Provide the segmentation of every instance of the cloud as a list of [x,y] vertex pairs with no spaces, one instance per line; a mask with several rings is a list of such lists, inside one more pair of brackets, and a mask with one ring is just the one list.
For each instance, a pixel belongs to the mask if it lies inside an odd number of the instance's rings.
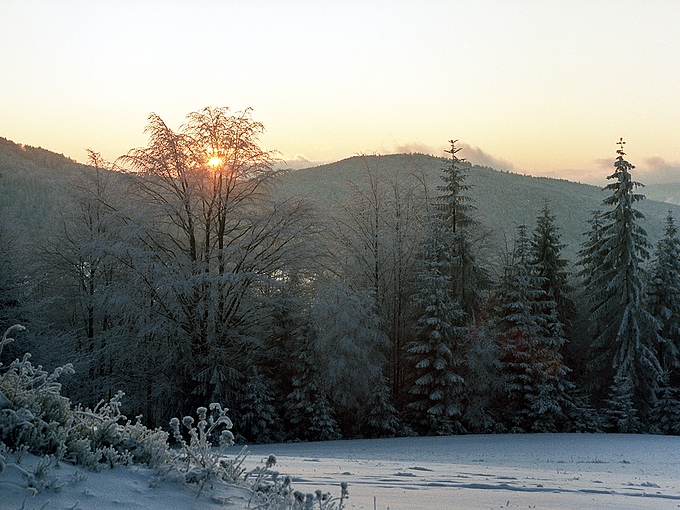
[[444,146],[438,146],[436,147],[422,143],[418,142],[412,142],[410,143],[403,144],[395,146],[394,152],[398,154],[404,154],[415,153],[426,154],[435,156],[439,156],[443,154],[444,150]]
[[597,168],[606,171],[613,172],[615,162],[615,158],[603,158],[599,159],[595,159],[594,162]]
[[[645,158],[639,163],[630,159],[626,159],[636,167],[632,172],[633,179],[644,184],[652,184],[675,183],[680,182],[680,163],[676,162],[672,163],[665,160],[656,154],[655,156]],[[614,171],[615,158],[607,158],[605,159],[597,159],[593,162],[599,170],[599,177],[598,181],[604,182],[607,176],[611,175]],[[584,173],[594,174],[593,171],[584,171]]]
[[483,166],[487,166],[499,170],[514,172],[518,171],[512,163],[500,158],[495,157],[485,152],[478,147],[464,143],[460,143],[461,150],[458,156],[464,158],[473,164]]
[[[485,152],[477,146],[473,146],[463,142],[459,142],[455,145],[462,149],[457,155],[476,165],[492,167],[497,170],[518,171],[513,164],[503,159],[495,157]],[[448,157],[451,156],[444,151],[450,150],[450,144],[434,146],[425,144],[418,142],[413,142],[399,145],[394,148],[395,153],[417,153],[428,154],[437,157]]]
[[680,163],[676,162],[671,163],[666,161],[657,155],[644,159],[642,163],[635,169],[640,172],[635,178],[646,184],[676,183],[680,182]]
[[328,163],[330,161],[317,161],[311,160],[304,155],[300,154],[296,154],[293,159],[284,159],[281,164],[276,165],[277,168],[290,169],[298,169],[314,167]]
[[657,155],[652,157],[644,159],[644,164],[650,169],[654,169],[654,170],[662,168],[668,167],[668,165],[664,159]]
[[[644,159],[639,164],[634,161],[628,160],[636,167],[632,172],[633,179],[646,185],[655,185],[675,183],[680,183],[680,163],[670,163],[657,155]],[[601,186],[608,183],[607,177],[613,174],[614,170],[615,158],[593,159],[593,167],[588,169],[566,169],[544,172],[540,175],[580,182],[584,182]]]

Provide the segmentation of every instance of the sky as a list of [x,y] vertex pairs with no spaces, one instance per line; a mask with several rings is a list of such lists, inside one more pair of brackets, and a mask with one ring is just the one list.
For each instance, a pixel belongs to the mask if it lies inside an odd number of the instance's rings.
[[235,113],[250,107],[254,119],[265,124],[262,145],[297,166],[338,160],[358,154],[422,152],[442,157],[450,139],[458,139],[469,161],[517,172],[601,184],[612,171],[618,139],[625,138],[627,158],[637,168],[636,178],[644,183],[680,182],[680,3],[673,1],[582,1],[456,0],[178,1],[0,0],[0,135],[18,143],[42,147],[84,162],[89,148],[112,160],[148,142],[144,131],[149,113],[156,113],[171,127],[178,130],[188,113],[209,106],[229,106]]

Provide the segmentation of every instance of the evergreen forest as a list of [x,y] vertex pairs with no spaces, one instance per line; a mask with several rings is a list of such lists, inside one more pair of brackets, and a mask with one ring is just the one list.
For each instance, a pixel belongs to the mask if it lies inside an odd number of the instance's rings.
[[72,362],[76,373],[62,376],[63,389],[70,399],[91,407],[124,391],[122,405],[127,415],[142,415],[147,426],[167,428],[170,419],[214,402],[228,409],[237,441],[260,442],[477,433],[594,432],[680,434],[680,207],[648,201],[621,139],[612,150],[614,160],[604,188],[505,173],[467,163],[453,139],[445,158],[416,154],[384,156],[360,155],[328,166],[289,171],[259,141],[265,127],[247,111],[207,108],[190,114],[176,131],[153,113],[147,121],[148,143],[110,162],[91,150],[87,166],[50,152],[0,139],[0,332],[17,323],[27,327],[20,345],[10,344],[1,352],[4,363],[28,352],[50,367]]

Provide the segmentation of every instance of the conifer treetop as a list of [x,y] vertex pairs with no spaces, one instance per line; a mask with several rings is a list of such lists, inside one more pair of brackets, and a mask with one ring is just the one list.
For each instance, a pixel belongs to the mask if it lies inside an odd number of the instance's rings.
[[451,155],[450,163],[443,171],[442,179],[445,183],[436,189],[443,193],[438,197],[441,202],[440,209],[444,229],[454,234],[461,230],[474,225],[475,221],[469,214],[477,208],[472,204],[473,199],[465,194],[471,187],[465,183],[467,175],[459,165],[466,160],[457,156],[462,148],[454,146],[458,140],[450,140],[451,148],[445,151]]

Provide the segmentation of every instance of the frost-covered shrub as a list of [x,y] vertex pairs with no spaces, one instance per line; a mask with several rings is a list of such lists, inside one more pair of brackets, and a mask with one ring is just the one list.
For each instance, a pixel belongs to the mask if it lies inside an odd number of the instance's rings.
[[92,410],[78,406],[74,410],[66,431],[65,447],[67,456],[76,463],[95,469],[107,466],[112,467],[119,463],[128,464],[134,462],[143,463],[156,468],[170,459],[167,449],[168,434],[160,429],[150,430],[140,423],[141,416],[134,425],[120,412],[121,402],[124,393],[120,391],[108,402],[102,401]]
[[[61,395],[61,384],[57,381],[61,375],[73,373],[73,367],[68,364],[49,373],[40,366],[34,366],[30,361],[31,356],[28,352],[23,357],[12,362],[5,370],[0,362],[0,444],[12,451],[21,452],[25,451],[38,455],[54,455],[56,460],[66,459],[93,469],[124,463],[139,462],[156,468],[170,459],[167,444],[168,434],[159,429],[153,430],[148,429],[140,423],[140,416],[133,425],[120,411],[123,392],[118,393],[108,402],[101,401],[93,410],[79,406],[73,408],[69,399]],[[7,335],[14,330],[21,331],[26,329],[16,324],[7,330],[0,341],[0,355],[4,346],[14,340]]]
[[[62,374],[74,373],[71,364],[55,369],[51,374],[47,372],[40,366],[33,366],[30,361],[31,356],[28,352],[23,357],[12,362],[6,370],[0,361],[0,441],[12,450],[22,446],[30,452],[38,454],[50,454],[57,453],[63,444],[63,429],[72,417],[69,400],[60,394],[61,386],[57,381]],[[0,341],[0,355],[4,346],[14,340],[7,335],[13,330],[21,331],[26,329],[16,324],[7,330]]]
[[[173,418],[170,423],[173,437],[180,447],[179,452],[168,448],[168,433],[159,429],[151,430],[142,424],[140,415],[133,424],[121,412],[122,391],[106,402],[102,401],[92,409],[72,405],[69,399],[61,395],[61,386],[57,381],[62,374],[74,372],[70,364],[60,367],[50,373],[30,363],[30,354],[15,360],[5,370],[0,362],[0,473],[9,468],[18,471],[27,487],[39,492],[47,488],[58,491],[63,485],[51,471],[61,459],[96,470],[121,464],[142,463],[158,470],[161,480],[165,477],[196,485],[198,495],[206,488],[222,483],[237,483],[250,488],[255,508],[274,510],[297,510],[316,508],[323,510],[342,510],[348,487],[343,485],[340,499],[320,491],[305,495],[291,489],[289,476],[282,479],[268,470],[277,460],[271,455],[264,469],[258,468],[247,474],[243,464],[246,458],[246,447],[230,460],[224,457],[224,450],[233,444],[232,423],[221,404],[215,403],[197,409],[198,421],[187,415],[181,420]],[[33,470],[20,465],[26,452],[41,456]],[[14,330],[24,330],[22,326],[14,326],[6,331],[0,342],[0,355],[4,346],[14,340],[7,335]],[[215,436],[220,447],[214,449],[211,440]]]
[[309,493],[305,494],[299,491],[292,489],[290,485],[290,477],[286,476],[281,480],[277,471],[271,472],[271,479],[268,490],[261,490],[256,493],[257,499],[256,505],[254,507],[252,500],[250,508],[266,510],[341,510],[345,509],[345,500],[349,498],[348,485],[345,481],[341,483],[341,493],[339,498],[333,497],[330,492],[324,492],[320,490],[316,490],[313,494]]
[[317,490],[313,493],[304,494],[292,489],[290,476],[281,477],[278,471],[269,470],[276,464],[277,458],[273,455],[269,455],[263,467],[257,467],[246,475],[244,479],[247,483],[250,478],[254,478],[251,484],[252,495],[248,503],[248,508],[267,510],[343,510],[345,501],[349,496],[348,485],[345,481],[341,483],[341,494],[339,498],[334,498],[330,493]]
[[[208,409],[201,407],[197,408],[198,423],[190,416],[185,416],[180,424],[179,418],[174,418],[170,421],[173,437],[180,446],[180,453],[174,460],[173,469],[179,470],[184,476],[185,481],[189,483],[196,483],[199,495],[206,485],[211,485],[217,481],[224,481],[237,484],[245,470],[241,466],[245,458],[245,449],[234,459],[227,460],[223,456],[225,449],[233,444],[234,437],[230,429],[234,426],[226,413],[227,409],[223,409],[219,403],[211,403]],[[219,448],[214,449],[210,438],[219,432]],[[181,425],[185,428],[189,437],[188,443],[182,433]]]

